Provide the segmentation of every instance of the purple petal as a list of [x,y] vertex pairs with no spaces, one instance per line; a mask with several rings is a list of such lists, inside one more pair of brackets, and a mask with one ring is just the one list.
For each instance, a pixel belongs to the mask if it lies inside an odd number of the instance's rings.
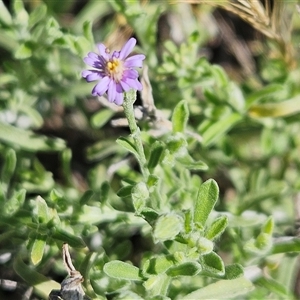
[[99,59],[99,55],[93,52],[89,52],[87,56],[92,59],[94,60],[98,60]]
[[136,90],[142,90],[142,84],[136,79],[132,79],[128,78],[126,81],[127,84],[132,88]]
[[85,78],[92,72],[89,70],[84,70],[84,72],[83,70],[81,74],[83,78]]
[[96,60],[89,57],[86,57],[83,59],[85,63],[93,67],[95,67],[97,62]]
[[131,86],[123,80],[121,80],[119,84],[121,85],[123,91],[127,92],[128,91],[131,89]]
[[139,76],[138,72],[134,69],[127,69],[129,70],[124,70],[123,73],[123,78],[129,78],[134,79],[138,78],[138,74]]
[[123,47],[120,52],[119,58],[122,60],[124,60],[129,54],[133,49],[136,44],[136,39],[134,38],[130,38],[127,42]]
[[98,44],[97,46],[100,54],[103,58],[104,57],[105,60],[109,60],[109,55],[106,51],[107,48],[106,48],[104,44]]
[[124,65],[124,66],[128,68],[133,67],[142,67],[143,61],[145,59],[145,55],[141,54],[137,55],[135,55],[130,57],[125,60]]
[[116,92],[119,93],[123,93],[124,91],[124,90],[121,83],[116,83]]
[[116,83],[112,80],[110,80],[108,87],[107,93],[109,102],[114,102],[114,101],[116,97]]
[[114,103],[118,105],[122,105],[123,103],[124,96],[123,93],[117,93],[115,98]]
[[87,82],[89,82],[101,79],[103,77],[101,73],[101,72],[94,70],[86,70],[82,72],[82,77],[86,79]]
[[92,91],[92,95],[96,96],[97,95],[102,96],[107,90],[109,85],[112,80],[108,77],[106,75],[100,82],[96,84]]

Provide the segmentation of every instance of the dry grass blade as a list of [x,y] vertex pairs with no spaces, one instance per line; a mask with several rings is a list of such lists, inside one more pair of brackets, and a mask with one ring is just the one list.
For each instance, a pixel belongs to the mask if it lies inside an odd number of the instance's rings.
[[235,0],[219,1],[197,0],[189,0],[184,2],[196,4],[207,4],[215,7],[219,7],[232,13],[238,16],[260,32],[275,42],[278,46],[279,52],[286,64],[290,69],[295,67],[296,63],[294,56],[294,51],[291,42],[291,16],[286,13],[286,7],[289,3],[287,1],[279,0],[274,1],[266,0],[264,2],[257,0]]

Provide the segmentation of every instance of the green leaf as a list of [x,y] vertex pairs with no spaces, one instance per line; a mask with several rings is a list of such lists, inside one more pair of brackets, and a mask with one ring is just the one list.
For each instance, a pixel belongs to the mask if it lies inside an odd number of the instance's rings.
[[[227,116],[226,116],[219,120],[212,120],[202,124],[200,127],[200,132],[203,138],[203,143],[206,147],[211,145],[217,141],[215,140],[217,140],[227,132],[237,123],[242,119],[242,115],[241,115],[237,113],[233,113]],[[205,125],[205,130],[203,130],[204,125]]]
[[199,253],[202,255],[208,254],[212,252],[214,247],[214,243],[208,239],[204,237],[199,237],[195,244]]
[[155,275],[163,273],[167,271],[170,267],[174,266],[177,262],[173,255],[163,255],[155,257],[154,257],[148,260],[146,260],[143,266],[143,273],[146,273]]
[[225,279],[230,280],[238,278],[244,275],[243,267],[239,264],[232,264],[225,267]]
[[37,216],[36,216],[38,220],[38,223],[47,223],[50,219],[49,210],[46,201],[40,196],[39,195],[36,199],[36,212]]
[[190,233],[193,229],[193,215],[191,210],[186,210],[188,211],[184,211],[184,228],[186,233]]
[[15,18],[14,18],[17,22],[18,24],[24,26],[24,28],[26,28],[28,23],[28,19],[29,17],[27,11],[25,10],[23,1],[14,0],[13,3],[13,9],[15,16]]
[[75,235],[64,230],[56,227],[52,228],[52,235],[51,233],[52,238],[56,239],[65,243],[67,243],[72,247],[77,248],[75,247],[81,248],[86,247],[86,245],[82,239],[81,237],[75,236]]
[[136,267],[128,263],[122,262],[123,261],[114,260],[116,261],[112,261],[105,264],[103,270],[108,276],[119,279],[132,280],[140,281],[144,279],[140,276],[140,270]]
[[139,157],[139,156],[134,144],[128,139],[130,138],[121,137],[117,139],[116,142],[123,147],[123,148],[132,153],[137,157]]
[[86,204],[92,199],[95,194],[96,193],[92,190],[89,190],[85,191],[85,192],[80,199],[80,206],[82,206]]
[[214,221],[210,226],[206,232],[205,235],[206,238],[210,240],[214,240],[221,236],[221,235],[224,231],[226,228],[228,224],[228,220],[227,216],[222,216],[214,220]]
[[183,222],[182,218],[177,215],[173,214],[167,214],[159,217],[155,225],[153,236],[156,241],[163,241],[170,240],[174,239],[177,234],[183,229]]
[[83,34],[86,39],[91,43],[91,45],[95,44],[93,34],[92,28],[93,24],[93,22],[89,21],[85,21],[83,24]]
[[100,199],[101,203],[105,203],[108,200],[110,188],[110,185],[108,181],[104,181],[101,185],[100,190]]
[[243,277],[231,280],[221,280],[215,283],[209,285],[203,288],[197,290],[185,296],[181,299],[185,300],[196,299],[232,299],[235,297],[249,293],[254,287],[250,280]]
[[274,224],[274,220],[272,216],[270,216],[264,224],[262,228],[262,232],[266,234],[271,235],[273,234]]
[[13,149],[10,148],[6,153],[5,155],[5,159],[3,163],[3,166],[1,172],[1,182],[6,184],[10,184],[9,183],[15,171],[16,165],[17,160],[16,153]]
[[185,157],[187,154],[187,142],[184,135],[180,133],[175,133],[174,135],[170,136],[167,142],[167,147],[166,147],[169,152],[177,158],[178,157]]
[[26,194],[26,190],[24,189],[22,189],[18,191],[15,191],[13,195],[9,200],[4,203],[4,207],[2,207],[2,212],[4,216],[9,217],[10,217],[19,211],[19,210],[23,205],[25,200]]
[[93,115],[91,119],[91,125],[95,128],[102,128],[111,118],[115,113],[113,110],[109,109],[103,109]]
[[226,88],[227,93],[229,98],[228,101],[233,108],[237,111],[242,112],[245,106],[245,99],[243,94],[240,88],[237,84],[233,82],[229,82]]
[[132,185],[128,185],[123,187],[117,192],[117,195],[122,198],[128,197],[131,196],[133,186]]
[[5,24],[3,25],[10,26],[12,23],[12,18],[9,11],[7,9],[3,1],[0,1],[0,23]]
[[246,105],[248,109],[252,104],[253,104],[265,97],[272,97],[274,94],[279,92],[283,90],[283,86],[278,84],[271,84],[263,88],[258,91],[256,91],[250,95],[246,98]]
[[273,217],[269,217],[263,226],[260,233],[256,238],[257,239],[252,239],[245,244],[245,249],[254,253],[261,254],[263,254],[267,252],[271,249],[273,243],[272,239],[272,235],[274,226],[274,222]]
[[201,161],[194,161],[194,159],[188,154],[187,154],[182,157],[178,157],[177,160],[179,162],[188,169],[191,170],[207,170],[208,168],[207,164]]
[[31,251],[31,255],[30,255],[32,263],[35,265],[39,264],[41,262],[44,252],[44,250],[46,245],[46,241],[47,237],[42,235],[38,234],[33,243]]
[[42,4],[41,4],[35,8],[32,12],[29,17],[29,21],[28,24],[29,28],[31,28],[39,22],[45,18],[47,12],[47,8],[46,5]]
[[199,263],[195,262],[187,262],[176,266],[170,267],[166,272],[167,275],[172,277],[185,276],[194,276],[198,274],[202,269],[201,265]]
[[149,188],[150,190],[153,187],[157,186],[158,183],[160,179],[158,176],[151,174],[148,176],[147,185]]
[[16,273],[29,285],[34,287],[34,291],[37,295],[38,296],[44,299],[48,299],[48,297],[50,293],[53,289],[60,289],[60,284],[53,280],[50,280],[45,276],[39,273],[32,268],[25,264],[21,258],[20,254],[14,261],[13,263],[13,267]]
[[202,256],[202,263],[203,271],[207,272],[209,275],[210,273],[214,275],[221,276],[225,274],[225,268],[224,263],[220,256],[218,255],[214,252],[209,252],[211,253]]
[[140,213],[145,219],[147,222],[151,223],[157,220],[159,216],[158,212],[157,212],[153,209],[148,207],[144,207],[142,211]]
[[200,225],[201,228],[204,228],[205,223],[209,215],[213,209],[218,199],[219,193],[219,189],[217,184],[213,179],[209,179],[200,186],[197,197],[196,198],[194,209],[194,223]]
[[187,123],[189,116],[189,112],[188,108],[187,103],[185,100],[181,100],[176,106],[173,113],[172,118],[173,132],[181,132],[183,133],[185,131]]
[[0,140],[6,143],[10,144],[15,148],[20,148],[31,152],[42,151],[61,151],[66,147],[65,143],[62,139],[54,138],[49,138],[45,136],[36,134],[31,131],[19,128],[6,124],[0,122]]
[[144,182],[140,182],[133,187],[132,192],[132,199],[135,210],[139,213],[142,211],[146,204],[146,201],[149,197],[149,191],[146,184]]
[[300,112],[300,95],[298,95],[290,99],[280,102],[273,102],[254,105],[251,106],[249,110],[249,115],[254,118],[277,117],[283,117],[292,115],[296,114]]
[[289,293],[288,287],[283,285],[277,281],[271,278],[261,277],[256,282],[257,285],[265,287],[267,290],[285,299],[293,299],[294,297],[290,291]]
[[163,295],[166,295],[168,290],[171,279],[170,276],[169,278],[165,273],[154,276],[151,276],[148,280],[143,283],[144,286],[147,291],[147,292],[151,297],[151,299],[155,299],[157,298],[153,296],[158,296],[163,297]]
[[151,146],[150,155],[148,162],[148,167],[151,171],[152,170],[156,167],[159,162],[161,157],[164,150],[164,146],[162,142],[158,141],[154,141],[156,142]]
[[31,57],[32,55],[32,50],[29,44],[27,43],[23,43],[25,44],[22,44],[16,49],[15,56],[16,59],[26,59]]
[[285,238],[278,238],[280,239],[276,239],[274,244],[273,245],[272,250],[272,254],[284,253],[295,252],[300,252],[300,239],[298,238],[289,238],[283,239]]

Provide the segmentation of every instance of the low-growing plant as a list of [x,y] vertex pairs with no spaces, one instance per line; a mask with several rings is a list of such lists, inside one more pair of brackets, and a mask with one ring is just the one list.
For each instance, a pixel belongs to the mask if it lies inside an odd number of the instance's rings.
[[[297,298],[299,239],[293,227],[299,217],[299,116],[298,57],[293,49],[294,40],[290,30],[300,25],[290,19],[290,26],[283,22],[297,4],[267,1],[210,1],[209,5],[200,4],[209,1],[193,1],[193,5],[181,3],[130,1],[87,1],[82,9],[75,0],[58,7],[53,1],[36,2],[15,0],[8,6],[0,1],[0,160],[1,164],[0,185],[0,298],[8,299],[13,291],[21,299],[231,299]],[[266,59],[263,50],[257,57],[257,70],[242,74],[237,81],[219,64],[213,64],[201,51],[217,34],[199,23],[217,25],[214,7],[220,7],[237,15],[267,37],[266,45],[259,41],[272,59]],[[162,39],[165,19],[179,21],[171,24],[177,29]]]

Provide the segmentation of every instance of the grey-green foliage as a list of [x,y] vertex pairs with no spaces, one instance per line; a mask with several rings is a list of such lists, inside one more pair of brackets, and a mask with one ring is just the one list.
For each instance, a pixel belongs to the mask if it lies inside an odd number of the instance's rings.
[[[189,10],[188,4],[169,6],[167,2],[159,5],[153,1],[146,5],[138,1],[90,1],[72,20],[71,27],[64,26],[63,14],[73,7],[75,1],[56,2],[46,1],[35,7],[32,1],[14,0],[8,10],[0,1],[0,48],[1,52],[0,73],[0,249],[10,257],[3,267],[15,272],[28,286],[32,286],[37,297],[47,299],[51,290],[59,290],[59,283],[48,278],[50,273],[62,277],[61,245],[66,242],[71,246],[76,267],[85,279],[83,284],[86,294],[93,299],[196,299],[242,297],[246,299],[293,298],[294,275],[297,271],[296,254],[300,249],[299,239],[291,236],[295,217],[293,199],[299,191],[299,69],[289,70],[278,60],[258,58],[264,69],[255,76],[237,83],[232,80],[221,66],[212,64],[200,53],[205,40],[214,37],[202,37],[205,26],[200,27],[197,20],[189,19],[190,29],[186,33],[186,40],[178,45],[169,39],[158,51],[156,33],[158,20],[164,13]],[[139,42],[138,51],[146,54],[154,100],[162,119],[151,119],[151,115],[139,123],[146,162],[143,166],[135,136],[129,136],[121,129],[112,127],[109,121],[118,114],[108,108],[86,113],[83,103],[91,90],[91,86],[79,78],[83,66],[82,58],[90,51],[95,51],[94,36],[101,42],[108,39],[114,27],[112,15],[117,14],[130,24]],[[54,131],[50,136],[42,133],[49,116],[56,117],[55,103],[59,103],[63,109],[71,108],[79,112],[74,119],[84,121],[75,126],[76,134],[86,133],[91,140],[83,156],[89,164],[84,166],[85,175],[81,177],[73,169],[76,160],[68,144],[66,135]],[[58,175],[51,172],[42,157],[50,154],[57,156]],[[202,15],[210,19],[212,15],[210,10],[204,10]],[[251,278],[251,267],[257,271]],[[99,19],[102,27],[96,29]]]

